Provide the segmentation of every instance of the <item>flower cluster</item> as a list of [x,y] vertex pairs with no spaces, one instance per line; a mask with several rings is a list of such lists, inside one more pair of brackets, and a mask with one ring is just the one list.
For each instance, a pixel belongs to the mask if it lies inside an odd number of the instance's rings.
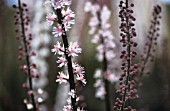
[[154,55],[156,50],[157,40],[160,35],[159,33],[160,27],[159,29],[160,23],[161,15],[160,17],[161,11],[161,7],[158,5],[154,6],[154,7],[152,15],[154,17],[152,18],[150,27],[147,37],[147,41],[144,47],[144,53],[145,54],[141,55],[142,64],[141,65],[141,71],[139,76],[144,76],[142,75],[147,73],[149,72],[144,72],[146,68],[146,66],[147,68],[149,64],[149,60],[151,62],[153,62],[154,58]]
[[[56,11],[56,9],[60,9],[62,8],[61,14],[62,12],[63,19],[62,23],[64,26],[65,31],[70,31],[68,30],[72,27],[70,26],[75,23],[75,19],[74,21],[75,16],[74,12],[70,9],[69,4],[70,6],[71,2],[70,0],[61,0],[57,2],[56,3],[51,1],[48,1],[53,7]],[[49,13],[46,18],[47,21],[50,26],[51,26],[58,21],[58,17],[57,17],[56,13],[52,12],[53,13]],[[53,33],[55,37],[60,37],[63,33],[64,31],[62,30],[62,26],[58,25],[59,26],[54,26],[53,29]],[[66,10],[65,8],[66,6]]]
[[[35,69],[36,73],[40,74],[39,75],[39,79],[33,79],[33,85],[34,89],[38,89],[37,90],[41,89],[43,92],[41,95],[41,97],[43,101],[48,98],[47,91],[46,91],[43,89],[47,86],[48,82],[47,73],[48,75],[48,64],[46,60],[50,53],[49,45],[51,41],[50,40],[49,29],[50,28],[46,27],[46,21],[44,21],[44,17],[42,16],[46,15],[46,11],[50,10],[49,9],[49,7],[44,7],[44,2],[40,0],[41,1],[36,1],[33,10],[33,14],[34,14],[33,18],[31,22],[31,29],[30,29],[34,38],[32,40],[31,45],[31,51],[32,49],[35,53],[36,51],[36,56],[34,56],[30,57],[30,62],[32,62],[36,63],[37,69]],[[40,104],[39,106],[43,111],[47,111],[47,106],[44,104]]]
[[[98,61],[103,63],[103,65],[105,64],[106,66],[107,67],[102,70],[101,69],[97,69],[94,76],[96,80],[96,82],[94,86],[97,88],[96,95],[97,99],[98,98],[104,99],[106,97],[104,97],[107,92],[105,90],[105,85],[104,81],[105,79],[110,82],[112,83],[117,81],[118,79],[118,77],[114,74],[113,67],[110,67],[111,63],[115,58],[116,56],[115,52],[114,52],[116,47],[115,38],[112,33],[110,29],[111,24],[107,21],[110,19],[111,13],[107,6],[100,7],[99,4],[93,4],[90,2],[86,2],[86,4],[84,8],[85,12],[90,12],[92,16],[90,19],[89,24],[90,27],[89,34],[94,36],[93,37],[91,41],[91,42],[98,45],[96,48],[97,52],[98,52],[96,56]],[[101,74],[104,73],[104,75]],[[105,67],[104,65],[103,67]]]
[[118,111],[122,111],[126,110],[137,111],[134,109],[129,105],[125,102],[132,100],[133,99],[139,98],[138,94],[137,93],[137,89],[135,88],[136,84],[136,76],[139,71],[138,68],[139,67],[138,65],[133,63],[133,60],[137,54],[136,51],[133,50],[133,48],[137,46],[137,43],[132,39],[137,36],[134,26],[135,25],[134,22],[136,20],[134,16],[133,17],[133,12],[132,7],[134,7],[134,5],[133,3],[129,4],[128,1],[129,0],[123,1],[121,0],[119,5],[120,9],[119,16],[121,20],[120,30],[121,30],[120,36],[122,37],[120,41],[122,43],[122,47],[123,47],[126,49],[122,51],[121,54],[120,58],[122,59],[121,70],[122,68],[122,73],[120,79],[119,77],[120,83],[120,89],[117,90],[117,93],[121,96],[117,98],[114,106],[114,110]]
[[17,10],[15,16],[14,14],[15,21],[15,25],[18,25],[18,27],[16,30],[17,35],[17,39],[20,40],[23,45],[19,46],[18,50],[19,50],[18,60],[23,60],[24,62],[24,66],[23,64],[20,68],[23,72],[27,74],[28,79],[27,81],[23,83],[23,87],[27,89],[28,91],[29,98],[28,99],[24,99],[24,103],[25,103],[28,110],[33,110],[35,111],[40,110],[39,105],[40,104],[45,101],[44,100],[42,96],[42,94],[45,92],[40,88],[35,89],[33,84],[33,80],[39,80],[37,79],[41,76],[40,75],[37,71],[37,64],[33,61],[31,61],[31,57],[35,57],[36,56],[36,52],[32,50],[31,44],[32,42],[33,37],[31,33],[30,34],[28,30],[29,26],[30,20],[28,16],[28,9],[26,4],[25,3],[21,3],[20,0],[18,2],[18,7],[17,5],[13,5],[13,9],[14,8]]
[[69,97],[67,101],[68,104],[66,106],[65,105],[63,110],[66,111],[73,111],[71,110],[77,111],[83,111],[83,109],[81,110],[79,109],[81,108],[77,107],[77,101],[80,99],[78,99],[75,85],[77,82],[78,81],[85,85],[86,84],[85,74],[84,68],[75,62],[74,62],[73,58],[77,56],[81,53],[82,49],[80,47],[77,42],[72,42],[68,43],[66,31],[70,31],[68,30],[72,27],[70,26],[75,23],[75,19],[74,21],[75,16],[74,12],[70,9],[71,1],[69,0],[59,0],[58,2],[46,1],[46,3],[51,5],[54,11],[50,14],[48,14],[46,18],[49,25],[53,26],[53,30],[52,35],[53,33],[54,37],[62,37],[62,42],[57,41],[57,43],[56,43],[51,51],[58,55],[58,60],[56,61],[58,65],[58,67],[68,69],[60,72],[59,73],[56,80],[59,84],[64,83],[69,83],[70,85],[70,92],[68,93]]

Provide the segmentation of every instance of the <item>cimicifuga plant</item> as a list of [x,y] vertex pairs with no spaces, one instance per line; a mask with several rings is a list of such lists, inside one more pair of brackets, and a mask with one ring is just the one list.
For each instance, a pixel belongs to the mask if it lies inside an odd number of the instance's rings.
[[139,73],[140,78],[145,74],[149,73],[148,69],[146,68],[149,67],[150,63],[154,61],[154,56],[157,49],[156,49],[158,37],[161,35],[159,34],[160,28],[160,24],[161,14],[160,16],[161,12],[161,6],[157,5],[155,5],[153,9],[152,16],[151,24],[147,35],[146,42],[144,47],[144,51],[142,56],[141,54],[141,61],[142,59],[141,68],[140,75]]
[[133,63],[133,61],[135,57],[137,54],[135,50],[134,49],[137,45],[137,43],[132,39],[137,36],[136,31],[134,27],[135,26],[134,21],[136,20],[134,16],[133,15],[133,10],[134,4],[129,2],[129,0],[121,0],[119,5],[120,9],[119,15],[121,23],[120,27],[119,27],[121,32],[120,34],[121,38],[120,42],[122,43],[123,51],[122,49],[120,58],[122,59],[121,70],[122,68],[122,73],[120,79],[119,77],[120,85],[120,89],[116,90],[119,95],[120,96],[116,98],[116,101],[114,105],[114,110],[117,111],[124,111],[128,110],[132,111],[136,111],[136,109],[132,108],[133,107],[129,104],[132,99],[140,98],[139,97],[137,93],[137,89],[135,88],[136,82],[136,80],[135,79],[138,72],[138,65]]
[[114,63],[113,62],[116,56],[115,51],[116,45],[115,41],[115,37],[113,35],[111,29],[110,31],[111,25],[108,21],[109,21],[111,15],[111,11],[109,9],[106,5],[100,6],[99,3],[95,2],[94,3],[88,2],[86,2],[85,9],[84,7],[85,12],[89,12],[92,16],[90,19],[88,26],[90,27],[89,34],[93,36],[92,40],[91,41],[92,43],[97,44],[96,51],[97,49],[97,56],[96,54],[97,60],[101,63],[101,67],[96,70],[94,76],[94,77],[96,80],[94,86],[97,90],[96,91],[96,97],[101,99],[105,99],[105,101],[106,111],[112,111],[112,106],[111,97],[112,99],[111,92],[111,83],[118,81],[118,77],[115,74],[115,69],[113,66]]
[[53,53],[58,55],[58,60],[56,61],[58,65],[58,67],[62,68],[62,71],[58,73],[56,81],[57,82],[60,84],[63,83],[68,84],[70,85],[70,89],[69,94],[68,92],[69,97],[67,101],[68,104],[64,106],[63,110],[66,111],[83,111],[83,108],[78,107],[77,103],[79,99],[78,95],[77,97],[76,83],[79,81],[83,84],[84,84],[85,86],[86,82],[84,75],[84,72],[85,74],[84,68],[75,62],[74,63],[74,58],[80,54],[82,50],[78,44],[77,42],[68,42],[68,37],[66,32],[71,28],[71,25],[75,23],[75,19],[74,21],[75,15],[73,11],[72,11],[70,7],[71,3],[71,0],[67,0],[51,1],[49,0],[45,3],[52,6],[53,12],[49,13],[46,18],[48,22],[53,28],[52,34],[57,38],[60,40],[59,36],[63,40],[57,42],[52,50]]
[[[42,95],[43,99],[47,99],[48,95],[47,95],[48,93],[44,90],[48,83],[48,77],[47,79],[48,69],[48,64],[46,60],[46,59],[49,55],[50,54],[50,50],[49,45],[51,41],[50,35],[49,34],[50,28],[46,26],[46,22],[44,16],[47,14],[45,13],[50,11],[49,7],[45,7],[44,4],[43,0],[37,0],[39,1],[34,1],[34,8],[32,8],[33,16],[31,23],[31,30],[33,37],[31,44],[31,50],[36,51],[36,56],[34,56],[30,58],[32,62],[35,62],[37,66],[37,69],[35,71],[40,74],[40,76],[38,80],[33,80],[33,87],[36,88],[41,88],[41,89],[43,93]],[[42,111],[47,111],[47,108],[45,104],[43,104],[38,107],[40,107]]]
[[24,103],[25,103],[28,110],[35,111],[40,111],[39,105],[44,101],[43,96],[42,98],[43,90],[39,88],[34,88],[33,85],[33,80],[38,80],[40,74],[35,70],[37,70],[37,66],[35,62],[30,60],[31,57],[36,56],[36,52],[33,51],[31,45],[30,45],[32,41],[33,37],[31,33],[28,31],[29,27],[30,19],[28,15],[28,11],[27,4],[23,3],[22,4],[20,0],[18,0],[18,5],[13,5],[13,9],[14,7],[16,9],[16,13],[14,16],[15,20],[15,24],[17,27],[16,31],[17,35],[17,39],[21,42],[21,44],[18,49],[19,49],[19,51],[18,60],[22,60],[23,61],[23,65],[19,68],[27,75],[27,79],[26,82],[23,83],[23,87],[27,89],[28,96],[29,97],[24,99]]

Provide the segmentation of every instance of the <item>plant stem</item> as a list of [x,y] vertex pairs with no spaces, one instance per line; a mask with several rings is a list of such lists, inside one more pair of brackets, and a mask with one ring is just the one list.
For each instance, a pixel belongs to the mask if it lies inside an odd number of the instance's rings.
[[[64,26],[63,22],[62,24],[63,18],[61,13],[61,9],[57,9],[56,11],[58,18],[58,22],[62,27],[63,33],[62,34],[62,38],[64,45],[65,50],[64,53],[68,63],[68,69],[69,77],[70,91],[73,90],[75,91],[75,87],[74,76],[72,64],[72,60],[70,55],[69,57],[67,52],[69,45],[68,46],[68,41],[66,33]],[[76,96],[75,98],[71,97],[71,102],[73,109],[73,111],[77,111]]]
[[[154,35],[154,32],[153,34],[152,32],[151,39],[149,39],[150,41],[147,52],[145,60],[143,62],[143,67],[139,75],[141,78],[143,76],[145,68],[149,58],[151,52],[153,41],[154,37],[153,39]],[[156,25],[155,23],[153,27],[156,27]]]
[[[127,30],[127,34],[128,44],[127,49],[128,55],[127,66],[128,64],[127,69],[127,75],[125,83],[125,86],[127,86],[130,79],[130,74],[131,60],[131,47],[130,40],[131,42],[130,31],[129,20],[128,16],[126,16],[126,20]],[[124,111],[124,109],[126,102],[126,98],[127,90],[128,90],[126,87],[122,98],[122,102],[123,102],[121,107],[121,111]],[[126,10],[127,10],[129,6],[128,7],[129,3],[128,5],[128,0],[126,0]]]
[[[23,38],[24,47],[26,55],[26,62],[28,69],[28,76],[29,80],[28,78],[29,82],[29,90],[32,91],[33,91],[33,87],[31,73],[30,64],[29,57],[29,53],[27,45],[26,36],[25,31],[25,27],[23,15],[23,10],[21,5],[21,1],[19,0],[18,0],[19,10],[21,22],[21,31]],[[37,111],[36,102],[35,103],[34,93],[31,93],[30,96],[32,103],[33,107],[33,111]]]
[[[111,102],[111,98],[110,94],[111,96],[110,91],[110,82],[105,78],[104,77],[105,89],[106,92],[105,97],[105,103],[106,111],[112,111],[112,108],[111,105],[112,107]],[[103,39],[102,35],[100,35],[101,41],[102,45],[103,43],[104,49],[103,58],[104,58],[102,63],[103,69],[103,73],[106,73],[107,71],[107,66],[108,62],[106,58],[106,49],[105,45],[106,45],[104,42],[104,37]],[[101,24],[100,13],[98,12],[97,14],[99,22],[99,28],[101,28]]]

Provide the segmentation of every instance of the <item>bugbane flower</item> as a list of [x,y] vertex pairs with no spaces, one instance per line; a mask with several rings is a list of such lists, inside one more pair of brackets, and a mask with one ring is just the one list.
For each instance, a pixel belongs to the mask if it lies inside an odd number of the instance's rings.
[[[60,55],[60,56],[56,62],[59,64],[58,67],[63,67],[63,65],[65,69],[67,69],[66,73],[62,72],[59,72],[56,82],[59,82],[59,84],[68,82],[70,85],[70,92],[68,93],[69,97],[67,101],[68,103],[63,109],[64,111],[68,111],[77,110],[77,104],[78,98],[76,94],[76,88],[72,86],[76,86],[77,81],[81,81],[84,84],[86,84],[86,81],[84,77],[84,72],[85,74],[84,68],[75,63],[73,57],[78,56],[79,52],[80,54],[82,50],[80,47],[77,42],[68,42],[66,31],[70,31],[68,30],[72,27],[70,26],[75,23],[74,17],[75,19],[75,13],[70,9],[69,5],[71,4],[71,0],[58,0],[58,2],[51,3],[55,11],[54,13],[58,16],[57,17],[56,19],[52,18],[49,18],[52,16],[49,16],[48,20],[52,20],[49,22],[56,20],[55,24],[52,25],[56,25],[53,28],[53,32],[52,32],[56,38],[57,37],[62,36],[63,45],[62,46],[60,42],[57,42],[57,43],[51,51],[55,53],[56,54]],[[68,69],[73,69],[72,71]]]
[[53,13],[49,13],[46,18],[47,22],[50,26],[53,25],[54,21],[58,18],[57,17],[54,12]]
[[82,75],[77,75],[76,80],[82,81],[81,82],[85,85],[87,83],[85,78],[84,75],[80,74]]
[[57,43],[55,44],[53,49],[50,50],[56,54],[57,52],[59,55],[63,55],[64,53],[63,54],[64,48],[64,46],[61,46],[61,42],[57,41]]
[[52,34],[54,34],[54,37],[58,37],[62,35],[63,33],[62,27],[60,26],[56,27],[53,27],[53,31]]
[[57,63],[59,63],[58,67],[62,67],[67,65],[67,59],[66,61],[65,57],[58,57]]
[[58,74],[56,82],[59,82],[59,84],[63,83],[67,83],[68,78],[69,80],[69,75],[65,73],[61,72],[59,72],[59,76]]
[[65,4],[67,6],[71,5],[71,0],[60,0],[63,7]]
[[69,46],[68,51],[69,56],[75,57],[73,56],[78,56],[79,52],[80,54],[82,50],[80,47],[77,42],[70,42]]
[[76,91],[72,90],[67,94],[69,95],[74,98],[75,98],[75,92]]

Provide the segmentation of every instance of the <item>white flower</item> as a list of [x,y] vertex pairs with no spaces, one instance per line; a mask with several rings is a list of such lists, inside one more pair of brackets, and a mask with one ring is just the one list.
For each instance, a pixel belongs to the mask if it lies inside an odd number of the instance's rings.
[[86,111],[82,108],[81,110],[80,107],[79,108],[78,106],[77,111]]
[[88,35],[89,34],[91,35],[95,33],[96,29],[96,27],[90,27],[92,28],[88,31]]
[[71,5],[71,0],[60,0],[61,2],[61,4],[62,6],[66,5],[67,6]]
[[106,59],[109,61],[113,59],[113,57],[114,59],[116,55],[115,54],[113,51],[114,50],[108,50],[110,51],[106,51]]
[[42,103],[44,101],[43,98],[39,97],[37,100],[38,103]]
[[57,63],[59,63],[59,66],[57,67],[61,67],[66,66],[67,62],[68,61],[64,58],[66,57],[58,57]]
[[92,26],[97,26],[99,23],[99,21],[97,17],[95,16],[91,18],[89,22],[89,26],[94,27]]
[[69,56],[75,57],[73,56],[78,56],[79,52],[80,54],[82,50],[80,47],[77,42],[70,42],[69,46],[68,51]]
[[97,89],[95,96],[98,98],[103,99],[105,98],[105,96],[106,92],[104,86],[100,87]]
[[50,26],[53,25],[54,21],[58,18],[57,17],[54,12],[53,13],[49,13],[46,18],[47,21]]
[[85,68],[78,65],[74,68],[76,74],[80,75],[85,73],[84,69]]
[[66,16],[63,21],[64,24],[68,26],[69,26],[73,24],[75,24],[75,20],[70,17],[71,16]]
[[73,98],[75,98],[75,90],[72,89],[68,94],[69,95]]
[[102,53],[98,53],[96,56],[97,60],[100,62],[102,62],[104,58]]
[[111,12],[106,5],[104,5],[101,11],[101,19],[102,23],[107,23],[111,15]]
[[27,103],[26,106],[28,110],[29,110],[33,109],[33,105],[31,103]]
[[63,111],[72,111],[72,106],[70,105],[66,105],[65,107],[64,105]]
[[103,81],[101,79],[97,79],[95,82],[94,87],[99,87],[104,85]]
[[62,12],[61,12],[64,17],[68,16],[72,18],[75,18],[75,13],[69,8],[71,7],[69,7],[68,6],[66,10],[62,10]]
[[86,12],[90,12],[91,11],[92,3],[88,1],[88,2],[85,3],[84,11]]
[[93,43],[99,43],[100,39],[99,34],[95,34],[92,40],[90,41]]
[[58,37],[62,35],[63,34],[63,30],[61,26],[57,26],[59,27],[53,27],[53,31],[52,34],[54,34],[54,37]]
[[63,54],[64,48],[64,46],[61,46],[61,43],[57,41],[57,43],[55,44],[53,49],[50,50],[56,54],[57,52],[59,55],[63,55],[64,53]]
[[80,74],[82,75],[77,75],[76,80],[82,81],[81,82],[85,85],[87,83],[85,77],[84,79],[84,75]]
[[61,1],[57,1],[59,2],[56,2],[52,4],[55,10],[56,9],[60,9],[62,6]]
[[100,54],[104,53],[104,49],[105,51],[104,46],[105,45],[101,44],[99,45],[98,45],[96,49],[97,49],[97,50]]
[[38,94],[43,94],[45,92],[40,88],[37,90]]
[[59,82],[59,84],[63,83],[67,83],[68,78],[69,80],[69,75],[67,74],[62,73],[64,72],[59,72],[59,76],[58,74],[56,82]]
[[116,74],[113,74],[109,69],[107,72],[106,70],[105,77],[106,79],[112,83],[118,81],[119,79],[120,78],[114,75]]
[[94,78],[101,78],[102,76],[102,70],[100,69],[98,69],[95,71]]

